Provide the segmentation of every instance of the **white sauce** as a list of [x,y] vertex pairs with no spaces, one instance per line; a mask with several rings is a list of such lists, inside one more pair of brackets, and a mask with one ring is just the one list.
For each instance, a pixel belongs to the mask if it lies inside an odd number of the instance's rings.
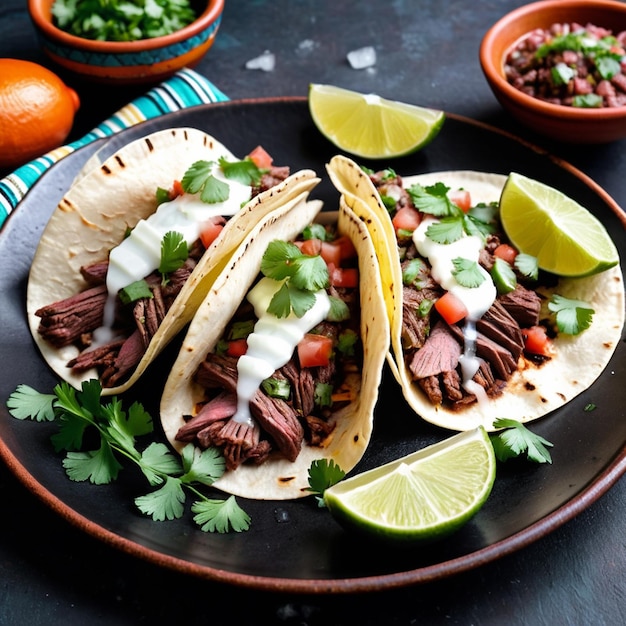
[[489,273],[479,265],[479,270],[485,279],[478,287],[471,288],[460,285],[453,274],[453,259],[460,257],[472,261],[478,262],[483,243],[480,237],[465,234],[458,240],[449,244],[440,244],[427,237],[426,230],[432,224],[437,222],[436,218],[426,217],[413,233],[413,240],[419,253],[430,262],[432,269],[432,276],[444,289],[451,292],[463,302],[468,311],[468,315],[464,325],[464,351],[459,360],[462,374],[463,386],[467,392],[475,395],[480,403],[487,398],[484,389],[472,380],[480,365],[480,360],[476,355],[476,332],[475,323],[492,306],[497,294],[496,287]]
[[140,220],[128,236],[117,246],[110,251],[107,278],[108,299],[104,311],[103,325],[94,331],[92,348],[105,343],[113,339],[112,327],[115,313],[115,298],[120,289],[147,276],[159,267],[161,256],[161,245],[164,235],[170,231],[180,232],[189,246],[199,238],[204,223],[215,216],[232,216],[238,212],[243,204],[250,200],[252,188],[239,182],[226,178],[218,164],[217,156],[211,172],[215,178],[229,185],[229,196],[226,201],[210,204],[202,201],[199,194],[185,193],[168,202],[163,203],[148,218]]
[[315,303],[300,319],[292,313],[281,319],[266,311],[272,298],[283,283],[264,276],[251,290],[246,297],[253,306],[257,320],[253,332],[247,337],[248,351],[239,358],[237,366],[238,370],[237,392],[238,400],[237,410],[232,420],[252,426],[254,422],[250,412],[249,403],[261,383],[289,361],[297,345],[308,331],[325,319],[330,309],[330,300],[325,290],[320,290],[315,293]]

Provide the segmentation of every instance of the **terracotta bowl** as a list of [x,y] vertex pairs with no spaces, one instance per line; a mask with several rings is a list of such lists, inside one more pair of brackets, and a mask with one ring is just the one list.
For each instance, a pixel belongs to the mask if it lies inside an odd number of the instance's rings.
[[194,67],[213,45],[221,20],[225,0],[200,0],[191,2],[198,15],[196,20],[179,31],[165,36],[129,42],[111,42],[90,40],[71,35],[58,28],[52,23],[51,8],[54,0],[28,0],[29,13],[37,31],[44,51],[51,60],[65,69],[83,78],[97,82],[121,84],[126,83],[147,83],[161,81],[184,67]]
[[626,137],[626,106],[611,108],[580,108],[548,103],[523,93],[508,83],[504,74],[504,60],[509,49],[521,38],[536,28],[549,28],[552,24],[577,22],[583,25],[589,23],[610,29],[614,35],[626,29],[626,3],[610,0],[545,0],[522,6],[503,17],[489,29],[482,41],[479,54],[481,67],[494,94],[503,107],[517,120],[535,132],[556,140],[571,143],[604,143]]

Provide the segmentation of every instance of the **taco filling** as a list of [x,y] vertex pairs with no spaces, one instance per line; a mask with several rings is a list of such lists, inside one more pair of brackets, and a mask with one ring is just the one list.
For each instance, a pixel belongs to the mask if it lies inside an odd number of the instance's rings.
[[[46,263],[62,261],[51,257],[58,252],[57,236],[43,237],[34,262],[29,285],[29,307],[31,311],[31,325],[44,354],[55,363],[57,369],[67,368],[67,379],[76,380],[97,375],[104,389],[121,390],[145,368],[149,348],[152,354],[169,339],[165,334],[187,323],[202,295],[193,295],[193,290],[203,291],[230,248],[234,248],[257,219],[262,219],[271,208],[280,205],[272,190],[290,197],[315,184],[312,171],[290,177],[289,166],[274,166],[270,155],[259,146],[241,161],[209,136],[192,129],[182,129],[180,139],[175,131],[150,136],[140,144],[149,146],[145,167],[155,158],[156,147],[163,141],[185,155],[185,140],[190,142],[188,159],[193,159],[181,175],[174,174],[169,189],[158,186],[144,192],[136,192],[138,208],[128,205],[128,231],[107,248],[103,245],[98,254],[99,235],[91,222],[99,218],[104,224],[101,231],[110,244],[114,238],[106,226],[109,205],[125,201],[108,197],[114,190],[125,191],[132,170],[139,177],[143,165],[140,158],[131,164],[130,156],[121,152],[100,168],[83,176],[68,193],[52,218],[49,228],[57,233],[73,229],[68,220],[77,217],[83,230],[82,255],[90,261],[72,270],[78,256],[68,243],[66,267],[60,268],[54,283],[39,284],[45,280]],[[101,184],[103,210],[92,201],[88,204],[86,196],[98,193],[97,183]],[[66,294],[57,300],[43,300],[45,291]],[[61,282],[63,274],[80,289],[74,292]],[[168,156],[167,152],[160,152],[158,165],[163,169]],[[131,182],[140,189],[145,185],[140,178]],[[119,177],[110,173],[113,166],[120,167]]]
[[225,492],[250,498],[284,500],[308,496],[308,473],[312,463],[322,459],[331,460],[346,472],[353,468],[365,452],[372,433],[374,412],[386,352],[389,346],[389,330],[375,249],[363,221],[345,205],[337,212],[322,214],[320,201],[305,201],[277,219],[259,224],[239,246],[205,298],[192,321],[163,390],[159,414],[169,444],[182,453],[190,441],[199,448],[220,448],[228,470],[213,486]]
[[425,420],[446,428],[463,431],[481,425],[491,431],[498,416],[528,422],[555,410],[589,387],[606,367],[620,339],[624,321],[624,283],[619,264],[593,275],[578,278],[558,276],[539,269],[537,259],[516,249],[507,238],[499,220],[499,199],[507,177],[500,175],[468,171],[431,173],[403,178],[391,170],[367,171],[348,159],[335,157],[328,167],[334,182],[354,211],[368,218],[371,231],[379,234],[377,250],[381,267],[386,270],[383,287],[390,313],[392,349],[387,359],[409,405]]
[[223,450],[228,470],[234,470],[245,462],[261,465],[274,450],[289,461],[295,461],[303,445],[323,446],[335,427],[334,415],[338,409],[355,400],[356,388],[348,382],[360,369],[362,354],[359,329],[360,320],[358,258],[350,240],[336,235],[330,228],[316,224],[293,242],[272,241],[263,258],[260,277],[225,328],[215,350],[208,354],[195,373],[193,380],[205,390],[206,397],[199,405],[195,414],[178,431],[175,438],[181,442],[195,442],[200,448],[218,447]]

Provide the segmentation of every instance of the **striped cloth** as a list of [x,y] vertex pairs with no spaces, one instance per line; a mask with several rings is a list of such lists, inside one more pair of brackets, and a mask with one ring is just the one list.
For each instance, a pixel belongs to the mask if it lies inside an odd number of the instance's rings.
[[0,229],[10,213],[15,209],[35,182],[56,162],[77,149],[94,141],[111,135],[140,122],[191,106],[208,103],[225,101],[229,98],[209,81],[195,71],[185,68],[125,106],[82,138],[54,150],[20,167],[0,181]]

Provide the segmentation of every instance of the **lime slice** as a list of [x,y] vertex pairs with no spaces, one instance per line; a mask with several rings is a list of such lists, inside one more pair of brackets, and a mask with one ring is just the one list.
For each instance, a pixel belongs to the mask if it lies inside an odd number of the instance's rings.
[[373,94],[363,94],[330,85],[311,84],[308,98],[310,113],[315,124],[322,134],[339,148],[356,156],[373,159],[394,158],[414,152],[428,144],[439,132],[445,119],[444,112],[403,103],[387,100]]
[[600,221],[585,208],[561,192],[545,184],[516,173],[511,173],[504,186],[500,201],[500,217],[505,232],[515,246],[521,251],[537,258],[540,268],[561,276],[574,277],[598,273],[618,264],[619,258],[616,246]]
[[443,538],[462,526],[480,509],[490,494],[495,478],[496,459],[488,434],[482,426],[472,430],[463,432],[392,462],[341,481],[324,492],[324,500],[331,513],[343,526],[390,540],[425,542]]

